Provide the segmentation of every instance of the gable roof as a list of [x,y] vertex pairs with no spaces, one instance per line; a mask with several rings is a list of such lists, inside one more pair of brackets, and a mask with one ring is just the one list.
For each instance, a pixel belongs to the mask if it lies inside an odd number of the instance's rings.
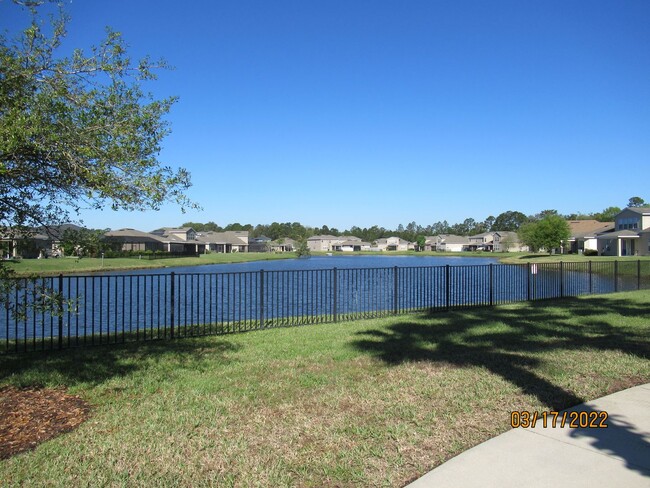
[[569,226],[571,234],[571,238],[583,238],[588,236],[592,236],[598,233],[605,232],[614,227],[614,222],[602,222],[595,220],[571,220],[567,222]]

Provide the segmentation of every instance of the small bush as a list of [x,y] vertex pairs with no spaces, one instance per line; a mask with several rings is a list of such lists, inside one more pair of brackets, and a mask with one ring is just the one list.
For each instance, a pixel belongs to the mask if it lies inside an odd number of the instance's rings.
[[597,250],[588,249],[583,252],[584,256],[598,256],[599,254]]

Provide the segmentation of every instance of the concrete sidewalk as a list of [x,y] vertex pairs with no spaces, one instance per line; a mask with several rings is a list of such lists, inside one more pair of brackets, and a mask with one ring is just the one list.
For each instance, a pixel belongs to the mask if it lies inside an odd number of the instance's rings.
[[566,487],[603,487],[650,488],[650,383],[612,394],[567,410],[578,412],[608,412],[607,428],[551,428],[549,420],[545,429],[539,419],[535,428],[516,428],[458,455],[409,485],[408,488],[443,487]]

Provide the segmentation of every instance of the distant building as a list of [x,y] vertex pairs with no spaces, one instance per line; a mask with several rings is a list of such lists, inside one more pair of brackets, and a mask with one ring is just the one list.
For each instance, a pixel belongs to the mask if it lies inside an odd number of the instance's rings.
[[650,207],[628,207],[615,216],[615,229],[611,231],[600,233],[596,238],[599,255],[614,256],[641,256],[650,255]]

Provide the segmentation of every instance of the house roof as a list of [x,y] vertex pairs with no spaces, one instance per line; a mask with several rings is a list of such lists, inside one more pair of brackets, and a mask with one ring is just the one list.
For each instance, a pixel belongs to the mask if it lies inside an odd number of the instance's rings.
[[362,239],[354,239],[350,240],[346,240],[339,243],[338,245],[343,246],[370,246],[370,243],[362,241],[360,240]]
[[126,242],[124,241],[137,242],[164,242],[164,239],[160,236],[130,228],[125,228],[106,232],[104,235],[111,240],[119,241]]
[[441,243],[446,244],[469,244],[469,238],[465,236],[452,235],[448,235],[443,237],[443,239]]
[[595,220],[572,220],[567,222],[569,226],[571,234],[571,238],[581,238],[594,236],[599,233],[605,232],[614,228],[614,222],[602,222]]
[[243,245],[248,245],[248,231],[229,231],[219,232],[210,231],[197,234],[197,241],[208,244],[226,244],[242,246]]
[[317,235],[309,238],[308,237],[308,241],[327,240],[336,240],[340,238],[332,235]]
[[638,238],[640,233],[630,230],[618,230],[620,231],[611,232],[603,234],[596,236],[596,239],[625,238]]
[[627,210],[644,215],[650,214],[650,207],[628,207],[622,211]]

